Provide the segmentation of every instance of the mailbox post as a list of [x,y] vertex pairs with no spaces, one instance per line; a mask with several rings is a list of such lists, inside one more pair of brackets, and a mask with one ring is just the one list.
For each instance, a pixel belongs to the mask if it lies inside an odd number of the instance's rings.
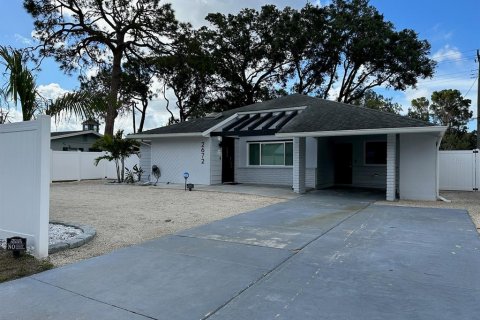
[[186,192],[187,188],[187,181],[189,177],[189,173],[188,172],[184,172],[183,176],[184,174],[185,184],[185,189],[184,189]]

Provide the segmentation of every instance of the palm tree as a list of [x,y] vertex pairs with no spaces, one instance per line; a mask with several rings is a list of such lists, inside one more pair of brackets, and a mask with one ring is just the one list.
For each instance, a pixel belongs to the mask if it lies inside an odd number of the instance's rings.
[[95,166],[102,160],[114,161],[116,166],[117,176],[117,181],[120,183],[124,181],[125,164],[125,159],[134,154],[138,154],[139,142],[135,140],[123,138],[123,130],[118,130],[114,136],[109,135],[105,135],[97,140],[92,147],[98,149],[108,152],[102,156],[95,159]]
[[[44,112],[49,115],[57,116],[63,113],[68,114],[74,114],[83,118],[88,118],[92,116],[94,111],[101,107],[100,104],[101,100],[87,92],[69,92],[59,97],[54,101],[49,102],[40,95],[37,89],[35,78],[31,71],[26,66],[27,59],[21,50],[15,49],[11,47],[0,46],[0,57],[3,61],[0,62],[5,68],[5,74],[8,74],[8,79],[3,91],[6,98],[11,98],[17,107],[18,101],[21,106],[23,121],[28,121],[34,119],[36,115]],[[43,104],[47,108],[42,108]]]
[[15,105],[20,101],[23,117],[23,121],[27,121],[33,119],[36,112],[39,111],[38,94],[34,77],[31,72],[25,65],[25,60],[21,51],[10,47],[0,46],[0,56],[3,60],[2,64],[5,66],[5,71],[10,73],[9,75],[5,90],[6,97],[11,97]]

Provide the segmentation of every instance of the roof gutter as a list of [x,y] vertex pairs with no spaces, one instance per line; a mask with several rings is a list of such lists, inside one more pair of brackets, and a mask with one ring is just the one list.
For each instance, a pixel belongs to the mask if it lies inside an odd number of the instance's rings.
[[174,138],[179,137],[177,138],[184,137],[202,137],[202,132],[194,132],[190,133],[175,133],[155,134],[133,134],[127,135],[126,139],[144,139],[163,138]]
[[439,133],[443,135],[447,128],[446,126],[432,126],[430,127],[412,127],[390,128],[367,129],[349,130],[320,131],[306,132],[278,133],[275,135],[278,137],[320,137],[343,136],[372,135],[384,134],[401,133]]

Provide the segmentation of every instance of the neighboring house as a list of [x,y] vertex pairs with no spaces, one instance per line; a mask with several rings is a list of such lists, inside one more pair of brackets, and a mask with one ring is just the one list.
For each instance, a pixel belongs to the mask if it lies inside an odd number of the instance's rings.
[[99,124],[96,120],[89,119],[82,123],[83,130],[79,131],[74,131],[52,132],[51,135],[51,149],[55,151],[99,151],[91,147],[97,139],[103,136],[98,133],[99,129]]
[[308,188],[323,188],[335,186],[347,186],[386,189],[386,200],[408,199],[436,200],[438,193],[438,148],[446,128],[406,117],[352,105],[296,94],[172,125],[149,130],[128,137],[151,142],[150,146],[142,145],[140,164],[148,173],[152,165],[157,165],[161,171],[160,182],[183,183],[183,172],[188,171],[190,175],[189,181],[199,184],[246,183],[292,186],[295,192],[302,193]]

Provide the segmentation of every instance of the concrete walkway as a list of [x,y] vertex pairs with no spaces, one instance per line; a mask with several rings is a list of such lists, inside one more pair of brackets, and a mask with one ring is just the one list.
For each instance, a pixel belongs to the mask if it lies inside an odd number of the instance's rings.
[[0,319],[474,319],[480,316],[480,278],[478,274],[480,263],[480,240],[466,212],[461,210],[412,208],[370,205],[377,198],[376,194],[327,191],[317,191],[298,198],[135,246],[119,250],[110,254],[0,285]]
[[[279,186],[266,185],[240,184],[218,184],[216,185],[194,185],[193,192],[198,190],[205,191],[217,192],[234,193],[247,194],[261,196],[272,197],[284,199],[293,199],[298,197],[301,195],[294,193],[291,187]],[[184,184],[163,183],[159,183],[155,186],[149,186],[150,188],[169,189],[180,190],[184,190],[185,186]]]

